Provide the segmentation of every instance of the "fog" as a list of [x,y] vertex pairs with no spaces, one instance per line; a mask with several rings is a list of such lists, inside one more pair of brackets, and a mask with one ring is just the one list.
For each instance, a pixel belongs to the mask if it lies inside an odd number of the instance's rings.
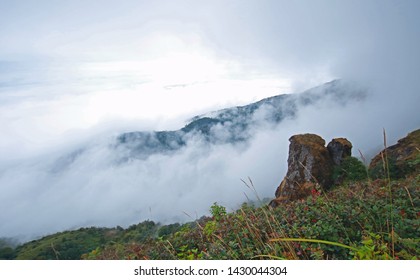
[[[18,163],[2,170],[0,181],[2,195],[0,220],[8,222],[2,223],[0,232],[4,236],[15,236],[17,232],[20,238],[26,238],[62,230],[86,226],[126,226],[148,219],[165,223],[182,222],[198,218],[207,213],[209,208],[214,202],[227,206],[230,211],[249,199],[258,199],[244,184],[240,179],[252,178],[259,195],[263,197],[272,197],[274,188],[282,176],[287,152],[284,148],[287,144],[287,134],[281,129],[276,131],[265,129],[257,132],[249,143],[212,145],[199,138],[190,139],[186,147],[169,155],[155,154],[145,159],[130,159],[121,163],[119,159],[124,156],[124,149],[115,150],[112,146],[114,138],[92,139],[77,158],[69,164],[64,164],[65,168],[56,167],[79,147],[71,147],[66,151],[61,151]],[[275,164],[278,168],[271,170],[266,168]],[[223,127],[218,127],[219,132],[223,133]]]
[[[24,240],[59,231],[89,226],[127,226],[147,219],[163,223],[185,222],[207,215],[211,205],[215,202],[225,206],[231,211],[250,199],[257,200],[256,194],[241,181],[251,179],[260,198],[273,198],[275,189],[286,173],[289,137],[298,133],[315,133],[321,136],[328,142],[335,137],[346,137],[354,144],[353,154],[357,156],[360,149],[368,157],[382,147],[382,128],[387,129],[388,141],[393,142],[418,124],[415,118],[404,125],[392,123],[393,115],[381,115],[382,111],[372,109],[376,99],[372,94],[363,98],[342,102],[333,98],[326,98],[313,105],[298,108],[296,117],[288,118],[276,125],[264,122],[264,107],[254,114],[256,124],[243,134],[250,139],[244,142],[211,144],[200,135],[188,136],[187,145],[178,150],[168,153],[156,153],[142,159],[130,156],[129,151],[115,146],[116,136],[102,133],[80,142],[22,161],[16,161],[2,169],[0,175],[1,197],[0,220],[7,221],[0,226],[1,236],[16,237]],[[222,141],[226,136],[227,128],[222,125],[215,125],[212,132]],[[355,85],[347,84],[351,91],[360,89]]]
[[[231,1],[197,1],[88,1],[73,1],[59,6],[53,1],[0,2],[0,52],[0,237],[15,237],[26,240],[54,232],[86,226],[126,226],[148,219],[164,223],[183,222],[208,214],[209,208],[215,201],[232,210],[254,195],[241,180],[251,178],[260,197],[271,197],[286,172],[289,137],[298,133],[316,133],[328,142],[335,137],[345,137],[353,143],[353,154],[358,156],[358,149],[370,158],[383,147],[382,133],[385,128],[389,146],[419,126],[420,88],[417,77],[420,72],[420,25],[418,1]],[[367,93],[364,98],[343,102],[327,98],[311,106],[299,107],[295,117],[286,119],[276,125],[258,122],[246,132],[247,142],[210,144],[198,136],[188,139],[187,145],[171,153],[155,154],[143,159],[130,158],[121,162],[128,151],[114,148],[115,140],[121,133],[135,131],[179,130],[194,116],[231,106],[244,105],[266,97],[284,93],[295,94],[336,78],[342,79],[349,91],[363,88]],[[218,124],[213,131],[223,139],[227,129]]]

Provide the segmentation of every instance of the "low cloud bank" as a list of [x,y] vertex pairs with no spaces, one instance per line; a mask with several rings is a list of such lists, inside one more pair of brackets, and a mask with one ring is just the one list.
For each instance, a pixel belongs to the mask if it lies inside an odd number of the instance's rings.
[[[370,87],[366,98],[349,102],[335,98],[327,98],[312,105],[297,108],[295,116],[284,120],[278,124],[261,122],[267,114],[264,105],[254,116],[259,119],[246,133],[250,138],[244,142],[211,144],[199,135],[188,139],[187,144],[176,151],[153,154],[145,158],[130,157],[128,150],[115,148],[115,136],[93,137],[82,144],[68,144],[67,148],[40,156],[4,166],[0,171],[0,236],[20,238],[24,240],[64,230],[87,226],[126,226],[148,219],[164,223],[183,222],[208,214],[209,207],[216,201],[230,209],[235,209],[248,198],[255,199],[253,192],[247,188],[241,179],[251,178],[260,197],[273,197],[275,189],[286,172],[289,136],[300,133],[316,133],[328,141],[335,137],[346,137],[354,144],[353,153],[357,155],[358,148],[371,156],[382,147],[382,128],[387,129],[389,145],[419,125],[413,106],[403,93],[398,100],[407,107],[400,108],[388,103],[387,99],[379,99],[375,87]],[[215,135],[224,138],[226,127],[219,124],[212,128]]]

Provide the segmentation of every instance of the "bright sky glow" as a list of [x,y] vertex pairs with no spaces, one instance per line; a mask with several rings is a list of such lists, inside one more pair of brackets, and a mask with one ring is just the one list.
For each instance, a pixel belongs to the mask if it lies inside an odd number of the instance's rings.
[[24,154],[41,146],[47,147],[79,131],[92,131],[111,122],[115,130],[176,129],[193,115],[226,107],[245,104],[278,94],[297,92],[336,78],[363,78],[386,69],[394,71],[394,77],[403,71],[414,73],[418,67],[413,52],[417,50],[418,41],[407,43],[408,38],[416,38],[410,20],[415,16],[408,0],[397,5],[392,1],[379,4],[384,8],[378,11],[376,1],[363,2],[309,1],[199,1],[180,0],[176,1],[70,1],[63,3],[47,0],[34,1],[4,1],[0,3],[0,68],[0,129],[11,137],[0,139],[0,151],[13,151]]

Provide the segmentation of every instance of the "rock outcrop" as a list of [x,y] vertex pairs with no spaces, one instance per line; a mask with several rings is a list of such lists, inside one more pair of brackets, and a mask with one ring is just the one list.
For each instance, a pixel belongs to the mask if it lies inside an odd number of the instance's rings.
[[284,202],[300,199],[306,197],[319,188],[326,189],[330,188],[333,183],[332,174],[335,166],[340,165],[343,159],[351,155],[352,144],[346,138],[339,138],[333,139],[325,148],[325,140],[319,136],[314,134],[293,135],[289,140],[290,141],[287,174],[278,187],[275,193],[276,198],[270,202],[271,206],[275,207]]
[[420,172],[420,128],[410,133],[405,137],[397,141],[397,144],[391,146],[383,150],[371,160],[369,167],[370,173],[373,179],[387,177],[387,172],[384,164],[387,163],[390,177],[396,179],[404,177],[411,174]]
[[339,165],[341,164],[343,159],[347,157],[351,156],[352,145],[350,141],[349,141],[345,138],[334,138],[327,146],[327,148],[333,161],[335,165]]
[[[325,140],[319,136],[314,134],[293,135],[289,140],[290,141],[287,174],[276,190],[275,194],[276,198],[270,202],[270,206],[275,207],[285,202],[304,198],[319,190],[327,190],[335,183],[332,177],[334,169],[342,164],[344,159],[351,156],[351,152],[352,146],[351,142],[344,138],[334,138],[325,148]],[[383,150],[373,158],[369,166],[370,175],[372,179],[389,177],[396,179],[420,173],[420,129],[417,129],[398,141],[398,143]]]

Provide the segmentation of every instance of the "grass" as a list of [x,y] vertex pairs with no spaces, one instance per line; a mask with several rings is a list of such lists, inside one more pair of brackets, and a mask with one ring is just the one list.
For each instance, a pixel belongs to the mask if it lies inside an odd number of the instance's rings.
[[[87,259],[235,259],[416,259],[420,257],[419,239],[420,233],[419,180],[413,177],[402,180],[390,182],[383,180],[352,182],[338,187],[327,193],[314,192],[310,197],[273,209],[266,206],[256,207],[251,203],[244,203],[241,208],[229,214],[223,206],[214,203],[211,209],[212,216],[201,219],[195,223],[186,225],[172,233],[163,237],[151,237],[147,242],[123,244],[119,243],[109,244],[83,257]],[[393,189],[394,200],[391,207],[389,201],[389,183]],[[393,230],[389,231],[390,215],[392,215],[394,223]]]
[[[309,197],[288,203],[273,209],[260,202],[256,203],[248,201],[235,211],[228,213],[225,207],[216,203],[211,206],[210,211],[212,215],[187,224],[160,225],[151,221],[146,221],[125,229],[119,228],[91,228],[54,234],[25,244],[15,249],[15,258],[22,259],[184,259],[366,259],[419,259],[420,255],[420,177],[415,175],[404,179],[397,180],[379,179],[375,180],[349,181],[325,193],[314,190]],[[255,191],[252,181],[248,180],[245,185]],[[389,188],[392,188],[392,205],[389,198]]]

